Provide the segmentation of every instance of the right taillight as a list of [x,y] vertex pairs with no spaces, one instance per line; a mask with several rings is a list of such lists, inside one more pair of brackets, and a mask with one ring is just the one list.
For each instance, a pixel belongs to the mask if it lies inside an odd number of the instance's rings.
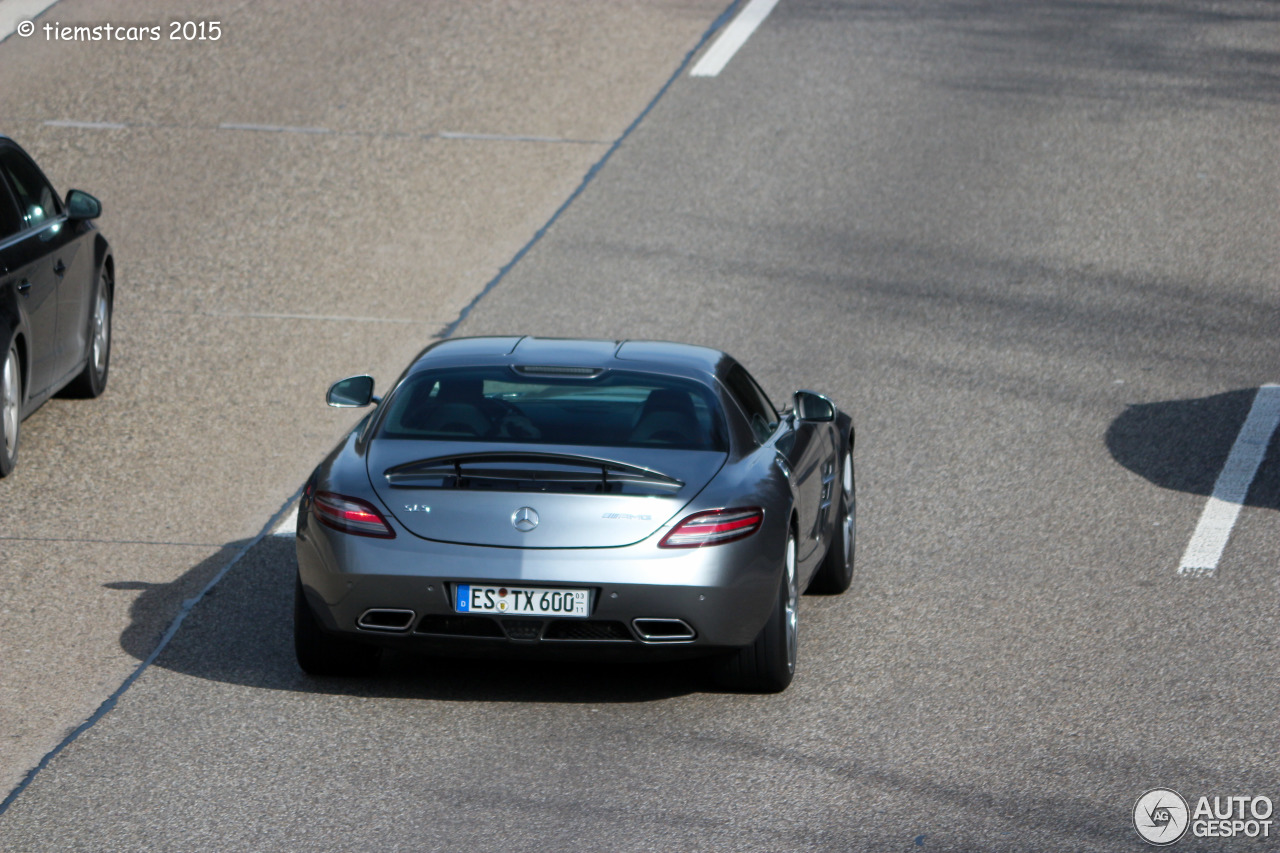
[[717,510],[701,512],[686,517],[659,542],[659,548],[693,548],[727,543],[750,536],[762,525],[764,513],[762,509],[753,507]]
[[345,533],[378,538],[395,538],[395,533],[378,510],[370,504],[362,500],[326,491],[318,491],[313,498],[312,508],[317,518],[327,526]]

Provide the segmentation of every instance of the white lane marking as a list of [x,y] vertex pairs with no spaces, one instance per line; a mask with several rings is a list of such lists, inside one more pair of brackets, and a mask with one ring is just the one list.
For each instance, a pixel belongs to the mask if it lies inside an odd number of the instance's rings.
[[453,140],[490,141],[519,142],[532,142],[566,144],[589,144],[603,145],[611,143],[603,140],[588,140],[526,135],[511,135],[441,131],[436,134],[439,138]]
[[691,77],[716,77],[770,13],[779,0],[751,0],[719,37],[690,72]]
[[121,129],[127,129],[128,125],[122,123],[110,122],[79,121],[69,120],[49,120],[43,122],[43,126],[68,128],[118,130]]
[[1209,577],[1214,574],[1251,485],[1262,462],[1274,431],[1280,423],[1280,385],[1266,384],[1258,389],[1249,414],[1232,448],[1181,561],[1178,572],[1180,576]]
[[0,4],[0,41],[4,40],[15,32],[19,23],[32,20],[54,5],[58,0],[3,0]]
[[217,128],[224,130],[233,130],[280,133],[309,134],[329,134],[334,132],[328,128],[312,127],[283,126],[234,123],[220,123]]
[[[216,129],[223,130],[310,135],[327,135],[429,140],[436,138],[447,140],[517,142],[578,145],[610,145],[611,141],[512,134],[490,134],[447,131],[414,133],[349,130],[345,131],[319,127],[272,125],[225,122],[216,125]],[[203,129],[209,126],[189,125],[161,125],[144,122],[114,122],[71,120],[43,120],[42,125],[52,127],[93,130],[113,130],[163,127],[169,129]],[[0,0],[1,5],[9,0]]]
[[[253,312],[188,312],[200,316],[235,318],[300,320],[344,322],[383,323],[415,325],[413,324],[430,325],[436,321],[424,321],[402,318],[389,318],[354,316],[315,315],[280,313]],[[159,313],[189,313],[187,312],[155,312]]]
[[271,536],[294,536],[296,532],[297,514],[297,507],[295,506],[291,512],[287,514],[271,532]]

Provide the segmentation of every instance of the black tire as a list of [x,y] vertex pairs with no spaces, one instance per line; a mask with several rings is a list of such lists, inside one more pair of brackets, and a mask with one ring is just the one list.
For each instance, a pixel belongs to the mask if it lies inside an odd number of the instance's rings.
[[739,692],[764,693],[776,693],[786,689],[794,677],[798,645],[798,616],[799,593],[795,559],[796,545],[794,535],[789,535],[777,602],[765,626],[752,644],[737,650],[721,661],[715,674],[717,682],[723,687]]
[[104,266],[99,274],[98,286],[94,295],[93,308],[90,317],[88,358],[84,370],[63,390],[63,396],[78,398],[94,398],[102,394],[106,387],[110,367],[111,324],[113,305],[113,287],[109,272]]
[[21,374],[21,365],[18,355],[16,345],[10,345],[4,358],[0,365],[0,478],[12,473],[16,465],[19,443],[23,394]]
[[807,591],[818,594],[834,595],[844,593],[851,584],[854,572],[856,541],[856,499],[852,451],[849,451],[842,462],[841,481],[841,492],[835,526],[827,552],[822,563],[812,577]]
[[357,642],[326,632],[312,611],[303,592],[301,583],[299,579],[295,582],[294,635],[295,653],[299,666],[311,676],[357,676],[373,674],[377,669],[380,658],[380,651],[378,647]]

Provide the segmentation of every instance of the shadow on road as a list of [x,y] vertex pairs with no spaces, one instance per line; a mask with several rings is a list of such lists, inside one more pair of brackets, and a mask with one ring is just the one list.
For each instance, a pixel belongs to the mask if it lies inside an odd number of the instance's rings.
[[[1111,454],[1121,465],[1162,488],[1206,496],[1210,495],[1254,400],[1256,389],[1242,389],[1205,398],[1154,403],[1130,406],[1111,425],[1106,434],[1106,444]],[[1280,431],[1276,432],[1248,495],[1245,505],[1280,510]]]
[[[393,652],[385,655],[380,675],[363,679],[311,678],[300,671],[294,659],[292,645],[293,580],[296,569],[292,537],[267,537],[250,549],[194,608],[155,665],[196,677],[268,689],[369,696],[465,701],[601,703],[654,701],[709,688],[697,666],[627,664],[446,660]],[[121,635],[121,647],[140,660],[146,660],[157,644],[155,608],[174,603],[173,587],[188,589],[211,577],[245,542],[230,545],[171,584],[146,586],[132,608],[133,624]],[[112,584],[112,588],[139,588],[126,582]]]
[[1280,96],[1280,54],[1264,33],[1280,20],[1280,9],[1273,3],[1209,4],[1184,0],[1157,3],[1097,2],[1090,0],[1056,0],[995,4],[979,0],[937,3],[917,2],[873,2],[854,4],[808,2],[791,5],[776,20],[843,20],[855,15],[865,21],[936,22],[934,29],[958,40],[970,62],[947,68],[942,84],[955,89],[1001,96],[1038,97],[1058,103],[1064,98],[1084,98],[1126,105],[1158,103],[1215,108],[1225,101],[1274,104]]

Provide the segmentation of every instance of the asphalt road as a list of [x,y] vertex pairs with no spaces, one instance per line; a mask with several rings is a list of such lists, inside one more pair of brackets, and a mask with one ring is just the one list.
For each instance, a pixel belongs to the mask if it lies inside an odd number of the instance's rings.
[[[112,387],[100,402],[57,401],[26,422],[19,474],[0,483],[1,764],[13,785],[150,655],[182,603],[230,566],[117,703],[52,758],[0,815],[4,850],[86,849],[1139,850],[1130,812],[1144,790],[1279,799],[1280,438],[1274,436],[1213,576],[1180,577],[1179,563],[1260,384],[1280,381],[1279,11],[1270,3],[843,3],[784,0],[718,78],[670,77],[723,9],[721,5],[556,3],[379,7],[354,26],[342,4],[226,6],[227,42],[213,50],[75,49],[12,39],[0,46],[0,114],[60,185],[99,193],[122,271]],[[518,255],[455,332],[670,338],[728,349],[781,401],[799,386],[828,392],[858,420],[859,576],[846,596],[802,601],[800,672],[780,697],[712,692],[695,668],[483,664],[392,658],[376,680],[310,680],[295,668],[288,642],[292,542],[261,533],[350,420],[319,405],[326,381],[366,369],[387,380]],[[64,0],[55,16],[159,21],[175,14],[143,3],[84,6]],[[1274,839],[1185,838],[1174,850],[1275,849]],[[528,243],[656,96],[658,100],[539,240]],[[219,129],[229,123],[330,129],[328,134]],[[114,131],[46,126],[51,118],[124,123]],[[441,132],[556,138],[559,142],[442,138]]]

